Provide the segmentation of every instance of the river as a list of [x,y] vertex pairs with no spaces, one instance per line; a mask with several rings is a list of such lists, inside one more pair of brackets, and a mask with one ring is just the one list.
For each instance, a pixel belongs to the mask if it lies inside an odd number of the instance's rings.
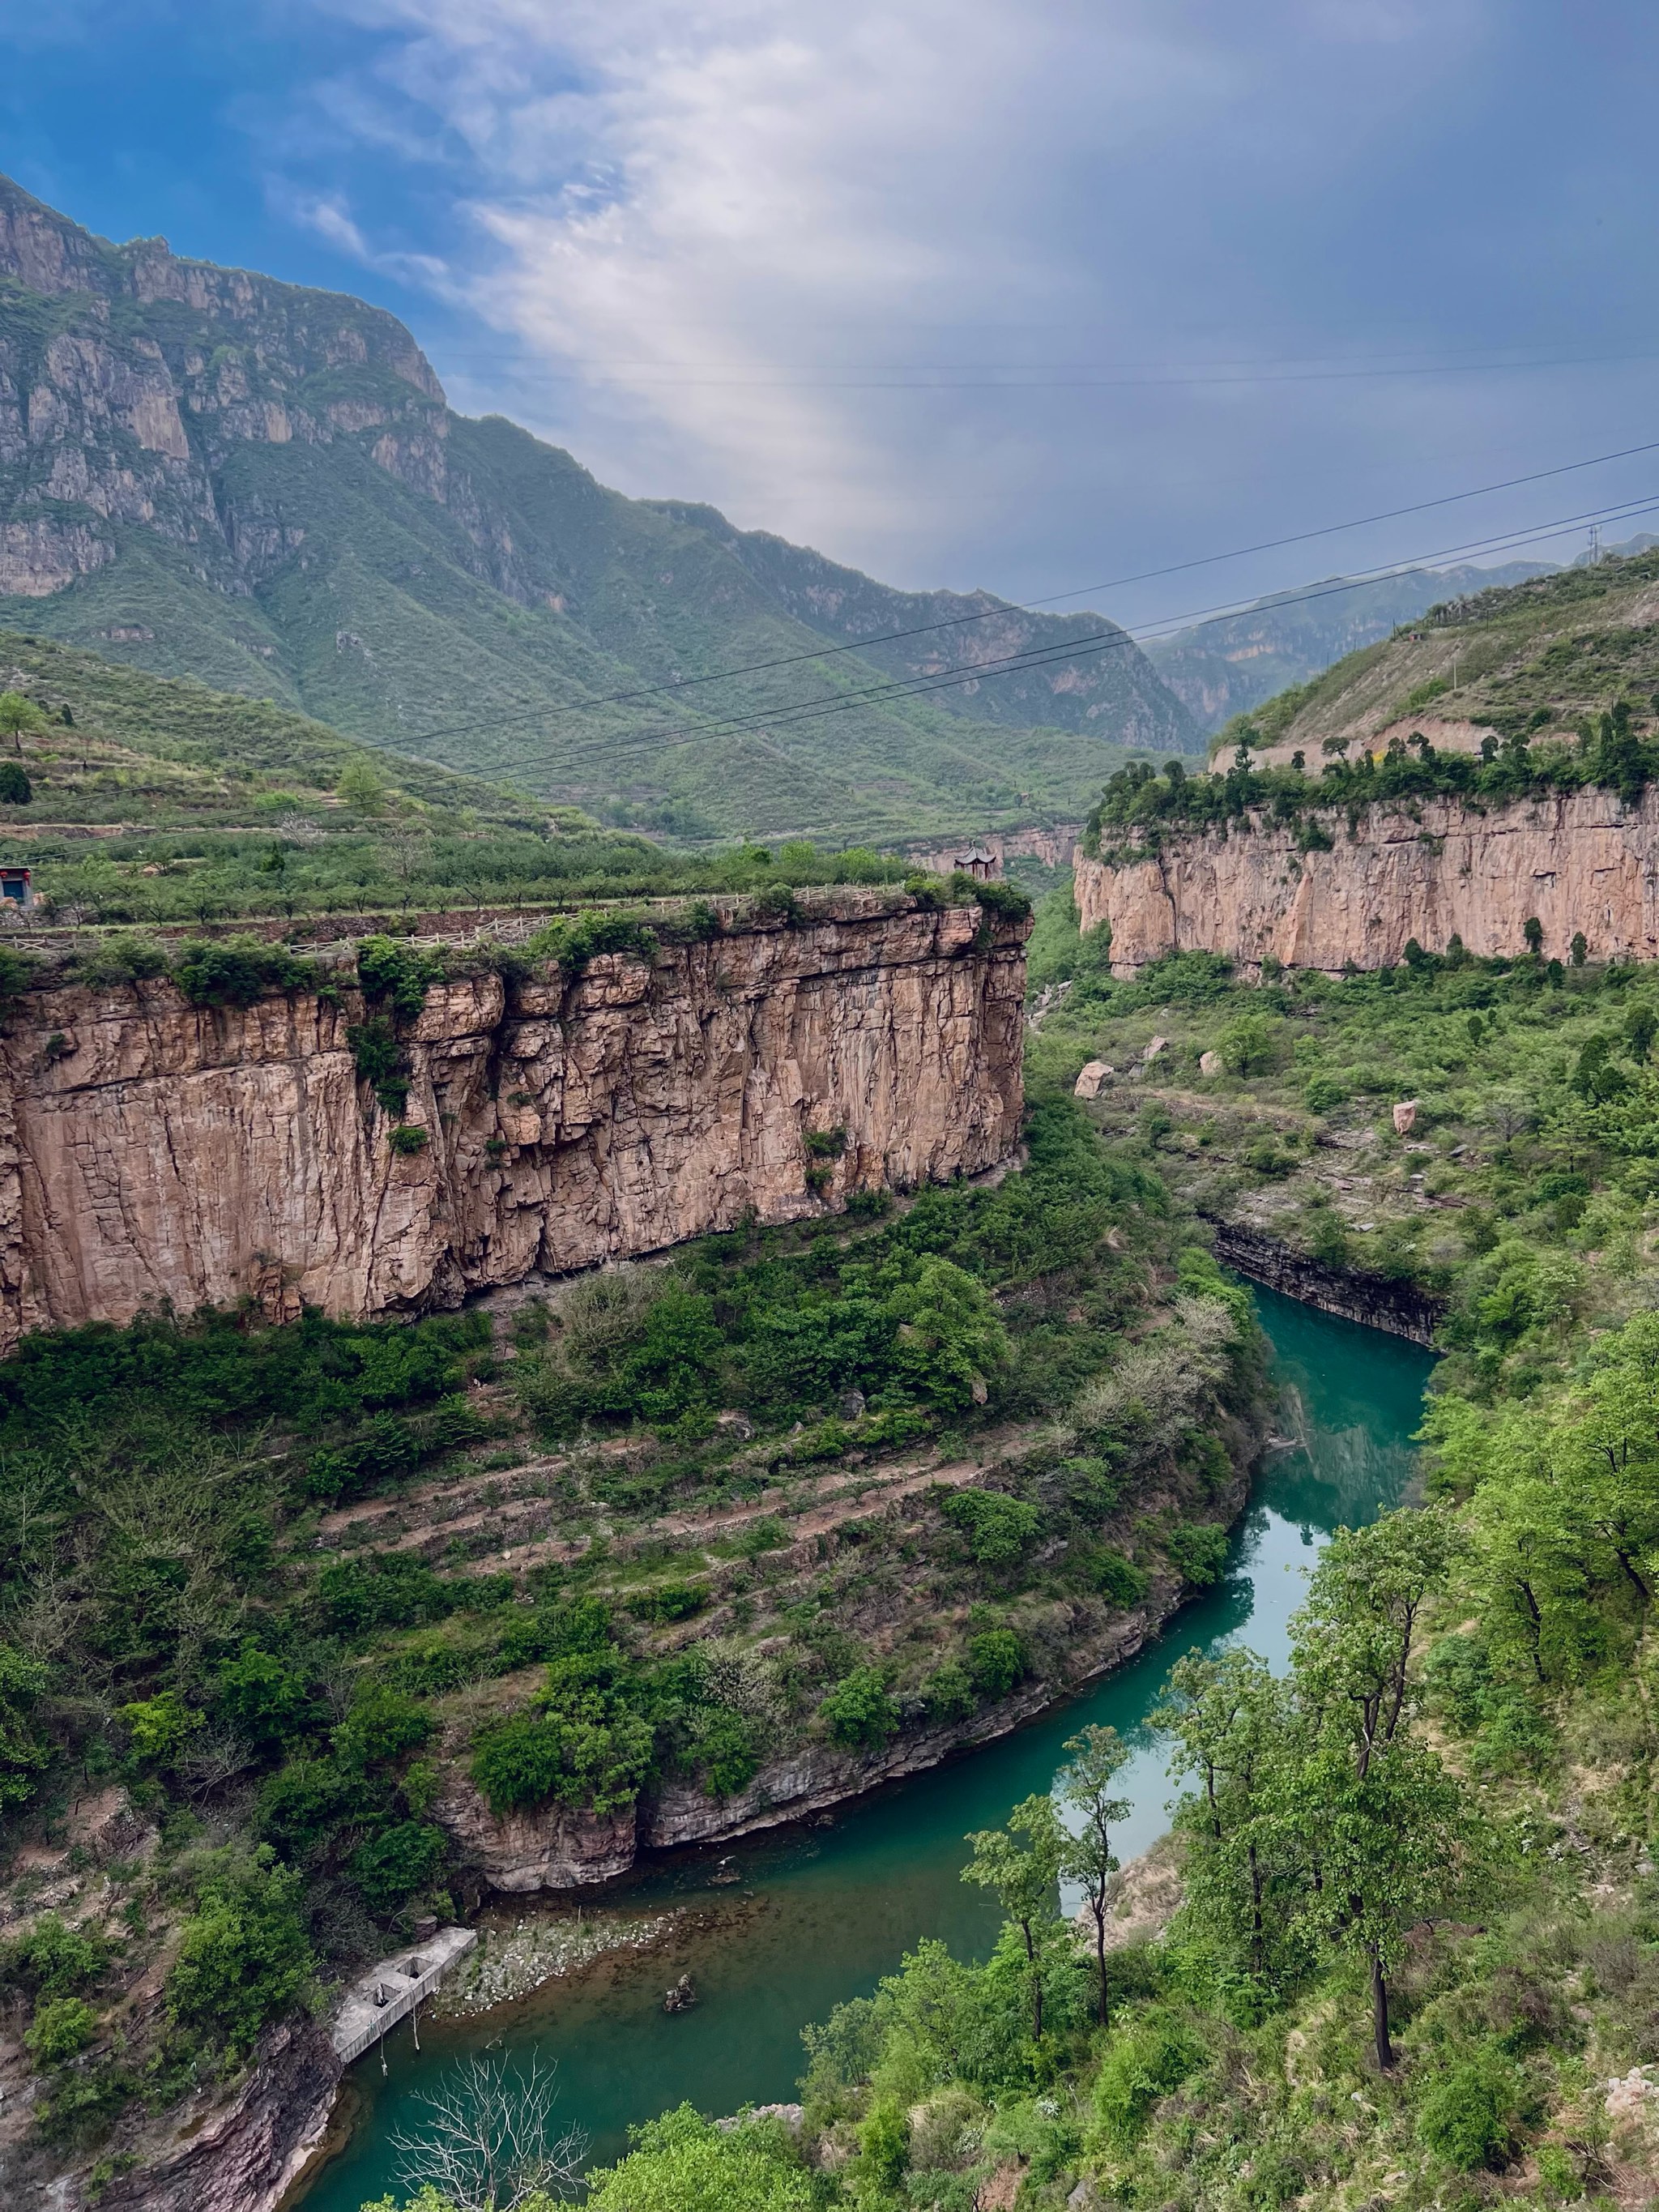
[[[1298,1448],[1271,1455],[1255,1484],[1221,1583],[1180,1613],[1158,1644],[1091,1691],[1006,1740],[838,1813],[830,1828],[796,1830],[683,1861],[631,1885],[614,1901],[628,1909],[696,1905],[697,1926],[665,1949],[615,1961],[569,1988],[553,1984],[524,2002],[461,2026],[422,2025],[418,2054],[407,2025],[386,2039],[386,2073],[373,2053],[353,2070],[359,2112],[349,2143],[304,2196],[305,2212],[349,2212],[398,2185],[397,2156],[388,2138],[419,2118],[418,2097],[436,2088],[457,2061],[485,2045],[557,2062],[561,2122],[588,2128],[596,2164],[623,2149],[628,2125],[686,2100],[714,2114],[791,2097],[803,2063],[799,2031],[849,1996],[867,1993],[921,1936],[941,1936],[963,1955],[982,1954],[995,1931],[994,1907],[960,1881],[967,1832],[1000,1823],[1017,1800],[1050,1785],[1067,1737],[1089,1721],[1115,1724],[1136,1747],[1122,1786],[1133,1808],[1118,1841],[1126,1861],[1164,1832],[1171,1784],[1145,1723],[1177,1657],[1243,1641],[1283,1668],[1290,1621],[1312,1560],[1330,1529],[1369,1520],[1403,1497],[1431,1357],[1416,1346],[1256,1290],[1282,1395],[1279,1435],[1298,1437]],[[694,2011],[669,2016],[660,2008],[663,1989],[684,1971],[693,1974],[702,2001]],[[709,1885],[718,1858],[732,1852],[741,1884]]]

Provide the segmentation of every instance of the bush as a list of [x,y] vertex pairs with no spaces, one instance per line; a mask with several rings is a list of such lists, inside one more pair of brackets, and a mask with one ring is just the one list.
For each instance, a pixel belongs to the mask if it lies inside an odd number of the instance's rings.
[[15,761],[0,763],[0,803],[23,805],[30,804],[33,796],[31,782],[25,770]]
[[223,939],[186,945],[179,955],[173,973],[179,988],[191,1003],[204,1006],[250,1006],[266,995],[303,988],[313,980],[311,966],[295,959],[285,947],[268,944],[251,935],[237,935]]
[[676,1583],[637,1593],[626,1601],[626,1610],[639,1620],[657,1624],[669,1624],[691,1618],[708,1605],[710,1594],[705,1586]]
[[1095,2111],[1103,2135],[1115,2148],[1130,2148],[1143,2130],[1156,2105],[1185,2081],[1203,2061],[1204,2048],[1187,2021],[1161,2008],[1152,2008],[1116,2031],[1108,2044],[1095,2087]]
[[651,1770],[654,1752],[653,1728],[630,1704],[635,1684],[623,1656],[611,1649],[569,1651],[550,1663],[548,1685],[540,1694],[541,1714],[521,1713],[485,1726],[475,1741],[472,1778],[496,1814],[532,1808],[553,1799],[604,1815],[621,1810],[635,1800]]
[[900,1725],[899,1708],[887,1691],[879,1671],[867,1665],[855,1668],[823,1699],[819,1710],[835,1741],[848,1747],[878,1747],[897,1732]]
[[412,1157],[424,1151],[429,1143],[429,1132],[418,1125],[404,1124],[394,1127],[389,1133],[389,1142],[392,1150],[401,1156]]
[[1456,2169],[1466,2171],[1501,2164],[1515,2141],[1524,2100],[1524,2085],[1518,2069],[1501,2052],[1487,2047],[1455,2062],[1428,2090],[1419,2106],[1416,2131],[1425,2146]]
[[366,999],[385,1002],[395,1018],[411,1020],[421,1012],[429,985],[441,977],[445,968],[440,953],[378,935],[363,939],[357,948],[357,979]]
[[821,2198],[785,2130],[775,2122],[751,2120],[722,2129],[685,2106],[630,2131],[631,2151],[617,2165],[590,2174],[589,2212],[810,2212]]
[[385,1830],[360,1846],[348,1863],[348,1869],[372,1911],[382,1914],[395,1912],[411,1896],[428,1887],[444,1864],[447,1845],[444,1832],[428,1823],[405,1820]]
[[40,2069],[64,2065],[81,2053],[92,2042],[97,2028],[97,2016],[85,2002],[74,1996],[49,1999],[39,2007],[22,2041]]
[[203,1887],[196,1914],[185,1924],[179,1949],[166,1984],[167,2008],[176,2026],[189,2039],[220,2048],[229,2061],[246,2057],[264,2027],[294,2005],[310,1983],[314,1962],[301,1914],[303,1883],[299,1874],[277,1863],[270,1846],[262,1846],[251,1859],[225,1866]]
[[1139,1602],[1146,1595],[1151,1582],[1145,1571],[1122,1554],[1109,1547],[1098,1552],[1092,1564],[1092,1577],[1096,1589],[1113,1605],[1126,1608]]
[[67,1927],[57,1913],[44,1913],[31,1929],[0,1954],[0,1981],[15,1984],[44,1999],[67,1996],[97,1976],[106,1963],[106,1949],[102,1941]]
[[1164,1544],[1168,1558],[1186,1582],[1202,1587],[1218,1579],[1224,1565],[1228,1547],[1228,1532],[1218,1525],[1202,1523],[1177,1523],[1164,1533]]
[[964,1534],[972,1558],[980,1565],[1004,1565],[1016,1560],[1037,1535],[1041,1517],[1036,1506],[999,1492],[965,1487],[949,1497],[941,1509],[945,1517]]
[[984,1631],[969,1639],[967,1654],[967,1670],[975,1689],[984,1697],[996,1698],[1006,1695],[1027,1672],[1029,1662],[1024,1643],[1017,1632],[1006,1627]]

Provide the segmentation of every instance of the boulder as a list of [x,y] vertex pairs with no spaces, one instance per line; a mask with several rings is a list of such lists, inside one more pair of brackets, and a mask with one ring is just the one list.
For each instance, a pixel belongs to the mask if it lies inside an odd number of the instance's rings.
[[1212,1078],[1223,1073],[1223,1062],[1219,1054],[1212,1049],[1200,1054],[1199,1063],[1200,1073],[1206,1078]]
[[1115,1079],[1115,1070],[1109,1064],[1091,1060],[1081,1070],[1074,1085],[1074,1096],[1082,1099],[1091,1099],[1097,1097],[1103,1085]]
[[1160,1055],[1168,1047],[1169,1040],[1161,1035],[1152,1038],[1146,1048],[1142,1056],[1144,1062],[1149,1063]]
[[1396,1133],[1403,1137],[1410,1133],[1415,1126],[1418,1111],[1418,1103],[1415,1099],[1396,1103],[1392,1109],[1393,1127]]

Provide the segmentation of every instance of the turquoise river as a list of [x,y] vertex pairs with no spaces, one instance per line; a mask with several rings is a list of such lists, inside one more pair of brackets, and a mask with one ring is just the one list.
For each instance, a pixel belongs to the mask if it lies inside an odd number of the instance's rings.
[[[596,2164],[623,2148],[627,2126],[686,2100],[713,2114],[793,2096],[804,2026],[873,1985],[921,1936],[941,1936],[963,1954],[983,1954],[994,1930],[986,1900],[959,1881],[967,1832],[1000,1822],[1018,1799],[1047,1787],[1064,1759],[1063,1741],[1086,1721],[1113,1723],[1137,1745],[1124,1790],[1134,1806],[1120,1842],[1126,1860],[1165,1829],[1170,1784],[1145,1723],[1176,1660],[1189,1650],[1246,1642],[1279,1668],[1309,1565],[1330,1529],[1368,1520],[1402,1498],[1431,1356],[1413,1346],[1258,1290],[1257,1308],[1273,1348],[1281,1400],[1279,1433],[1298,1442],[1267,1457],[1237,1534],[1224,1580],[1179,1613],[1157,1644],[1091,1690],[1006,1740],[842,1809],[828,1828],[793,1829],[675,1862],[605,1901],[627,1911],[692,1906],[668,1948],[614,1958],[598,1971],[459,2027],[422,2022],[418,2053],[406,2024],[387,2039],[385,2075],[376,2053],[354,2069],[351,2139],[304,2194],[304,2212],[352,2212],[400,2181],[392,2137],[419,2118],[418,2103],[459,2060],[483,2046],[557,2061],[560,2121],[588,2128]],[[696,2009],[670,2016],[661,2008],[664,1987],[689,1971],[701,1996]]]

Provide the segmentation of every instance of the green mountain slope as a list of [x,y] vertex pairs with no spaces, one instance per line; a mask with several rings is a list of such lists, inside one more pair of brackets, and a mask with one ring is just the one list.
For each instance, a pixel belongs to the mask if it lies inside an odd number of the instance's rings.
[[1465,565],[1442,569],[1421,568],[1381,579],[1346,583],[1341,578],[1261,599],[1237,615],[1192,627],[1146,645],[1146,657],[1166,684],[1182,699],[1201,731],[1212,733],[1235,714],[1249,711],[1287,686],[1304,683],[1349,653],[1376,641],[1444,600],[1551,573],[1550,565],[1521,562],[1488,569]]
[[1344,658],[1310,683],[1284,690],[1248,718],[1255,731],[1281,756],[1298,747],[1316,763],[1326,741],[1360,743],[1417,717],[1449,725],[1436,740],[1443,746],[1477,743],[1483,729],[1508,736],[1574,732],[1623,699],[1643,718],[1650,713],[1659,679],[1659,550],[1611,558],[1447,602],[1383,640]]
[[[459,418],[403,325],[361,302],[178,258],[160,240],[112,247],[0,179],[0,623],[306,711],[352,736],[686,836],[793,830],[871,837],[946,832],[1076,815],[1127,745],[1159,750],[1194,742],[1191,721],[1126,637],[1073,696],[1058,674],[1029,688],[1007,726],[983,728],[990,682],[918,698],[890,694],[911,665],[821,653],[823,640],[782,579],[760,574],[720,517],[622,498],[563,453],[498,418]],[[1102,624],[1081,617],[1009,637],[1044,645]],[[912,599],[859,579],[882,628]],[[716,684],[700,678],[760,661],[775,665]],[[1064,728],[1031,727],[1037,707]]]

